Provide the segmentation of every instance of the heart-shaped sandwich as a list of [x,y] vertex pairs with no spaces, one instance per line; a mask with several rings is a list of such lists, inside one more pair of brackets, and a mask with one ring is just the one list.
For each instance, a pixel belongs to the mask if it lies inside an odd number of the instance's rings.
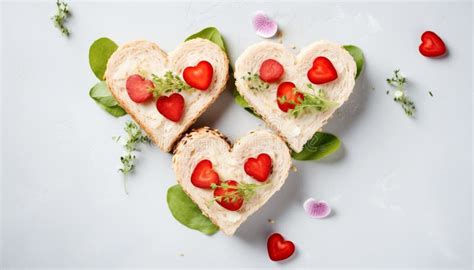
[[241,138],[232,146],[226,138],[217,130],[206,128],[200,128],[186,135],[176,146],[173,161],[173,168],[178,182],[191,199],[196,203],[205,215],[227,235],[232,235],[243,222],[253,213],[266,203],[271,196],[282,187],[287,177],[291,164],[291,159],[288,147],[282,139],[269,130],[261,130],[255,131]]
[[196,38],[185,42],[168,55],[155,44],[148,41],[136,41],[125,44],[115,51],[108,61],[105,76],[109,88],[121,107],[127,111],[155,143],[164,151],[169,152],[177,140],[216,99],[224,89],[228,78],[228,59],[225,53],[214,43],[205,39]]
[[326,41],[320,41],[307,46],[296,57],[281,44],[270,42],[263,42],[250,46],[236,61],[234,74],[238,91],[250,105],[264,120],[271,128],[284,138],[292,149],[297,152],[301,151],[304,145],[327,121],[332,115],[348,98],[354,87],[357,68],[352,56],[340,45]]

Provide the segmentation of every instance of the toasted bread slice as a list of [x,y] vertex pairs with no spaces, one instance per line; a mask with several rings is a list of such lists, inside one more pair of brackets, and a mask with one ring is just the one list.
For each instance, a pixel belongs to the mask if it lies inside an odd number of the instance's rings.
[[[180,137],[217,98],[225,88],[228,77],[228,70],[229,64],[227,56],[217,45],[208,40],[197,38],[182,43],[168,56],[158,45],[148,41],[134,41],[120,46],[109,59],[105,75],[106,82],[113,95],[119,103],[143,129],[157,146],[164,151],[170,152],[174,144]],[[184,69],[189,66],[193,66],[203,60],[208,61],[213,67],[214,72],[211,86],[205,91],[192,90],[179,92],[185,99],[185,109],[181,120],[177,123],[167,119],[158,112],[154,100],[143,104],[138,104],[132,101],[127,93],[126,82],[129,75],[140,74],[150,79],[151,73],[162,77],[168,70],[181,77]]]
[[[328,41],[318,41],[304,48],[296,57],[282,45],[274,42],[261,42],[248,47],[236,61],[234,74],[238,91],[244,98],[272,129],[285,139],[293,150],[300,152],[305,144],[327,121],[333,114],[349,97],[354,87],[357,69],[356,64],[350,54],[339,45]],[[333,64],[338,74],[338,78],[334,81],[319,85],[313,84],[314,89],[323,89],[328,99],[338,104],[325,112],[315,112],[305,113],[295,118],[294,116],[279,109],[276,94],[279,83],[285,81],[290,81],[294,83],[300,92],[313,93],[306,85],[311,84],[307,76],[307,72],[312,66],[314,59],[319,56],[327,57]],[[258,74],[261,63],[268,59],[274,59],[281,63],[286,71],[280,81],[276,83],[271,83],[268,89],[261,91],[250,89],[249,84],[244,78],[249,74]]]
[[[199,207],[205,215],[227,235],[232,235],[242,223],[268,201],[271,196],[281,188],[287,178],[291,163],[289,149],[281,138],[268,130],[261,130],[255,131],[239,139],[233,146],[219,131],[205,127],[193,131],[185,136],[177,145],[173,159],[173,168],[178,182],[189,196]],[[210,160],[221,181],[234,180],[240,182],[262,184],[245,173],[244,164],[248,158],[257,156],[262,153],[268,154],[272,160],[272,171],[264,187],[257,189],[256,194],[250,199],[244,202],[243,206],[237,211],[230,211],[224,208],[217,203],[213,201],[213,190],[196,188],[191,182],[191,176],[197,164],[204,159]]]

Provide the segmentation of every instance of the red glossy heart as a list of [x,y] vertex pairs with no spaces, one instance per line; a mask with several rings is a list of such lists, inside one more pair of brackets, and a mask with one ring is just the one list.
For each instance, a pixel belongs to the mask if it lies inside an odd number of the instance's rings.
[[187,84],[196,89],[201,90],[207,90],[212,82],[213,76],[213,67],[209,62],[205,61],[201,61],[195,66],[186,67],[183,72],[183,77]]
[[301,104],[301,103],[304,99],[304,95],[300,92],[296,90],[296,87],[294,83],[290,82],[283,82],[278,86],[277,93],[277,102],[279,109],[283,111],[284,112],[288,112],[288,110],[294,109],[296,105]]
[[239,183],[234,180],[228,180],[224,182],[228,187],[217,187],[214,191],[213,196],[217,203],[226,209],[230,211],[238,211],[242,206],[244,202],[244,198],[242,196],[238,191]]
[[258,181],[262,182],[266,181],[271,172],[272,168],[272,160],[270,156],[268,154],[262,153],[256,158],[248,158],[244,165],[244,169],[247,174],[252,177]]
[[181,95],[177,93],[174,93],[168,97],[166,96],[162,96],[157,100],[156,105],[158,111],[165,117],[170,120],[174,122],[179,122],[182,116],[184,109],[184,99]]
[[274,261],[280,261],[288,258],[294,253],[295,249],[295,245],[291,241],[287,240],[284,239],[282,235],[278,233],[273,233],[268,239],[267,244],[267,248],[270,259]]
[[201,160],[196,166],[191,176],[191,182],[194,186],[205,189],[210,189],[212,184],[219,184],[220,180],[219,181],[219,176],[213,169],[213,165],[211,161],[207,160]]
[[154,86],[153,82],[144,78],[140,75],[139,74],[136,74],[129,76],[126,82],[126,86],[127,92],[131,100],[135,102],[136,103],[143,103],[151,99],[153,95],[152,94],[149,90],[150,89],[154,88]]
[[422,34],[421,38],[422,42],[419,47],[419,50],[421,54],[427,57],[436,57],[444,55],[446,52],[446,47],[442,39],[435,33],[431,31],[427,31]]
[[310,81],[315,84],[322,84],[330,82],[335,80],[339,77],[338,76],[337,72],[332,63],[328,58],[322,56],[318,56],[313,62],[313,66],[308,70],[307,76]]

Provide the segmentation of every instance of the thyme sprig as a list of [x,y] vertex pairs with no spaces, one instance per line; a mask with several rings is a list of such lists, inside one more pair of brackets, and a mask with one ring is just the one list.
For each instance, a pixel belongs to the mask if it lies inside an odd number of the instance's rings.
[[261,91],[269,89],[270,85],[267,83],[261,80],[258,74],[254,73],[253,75],[251,72],[247,72],[247,75],[242,77],[243,80],[246,81],[249,88],[250,89],[256,91]]
[[134,152],[139,151],[138,145],[142,143],[150,143],[150,139],[145,135],[142,132],[138,125],[131,121],[125,123],[124,131],[126,132],[126,138],[123,139],[121,136],[113,137],[114,140],[122,143],[125,149],[125,154],[120,157],[120,160],[123,166],[118,170],[125,175],[129,174],[134,170],[135,166],[134,162],[135,162],[136,157]]
[[174,75],[171,71],[167,71],[162,77],[152,74],[152,80],[155,88],[149,89],[155,98],[165,94],[169,92],[175,91],[180,92],[184,90],[189,90],[194,89],[181,79],[178,75]]
[[70,35],[70,31],[69,30],[64,24],[71,15],[70,11],[69,10],[68,4],[62,0],[57,0],[56,4],[57,8],[57,14],[50,18],[53,20],[54,26],[60,30],[62,34],[68,37]]
[[398,69],[394,71],[394,76],[391,78],[387,78],[386,80],[389,85],[394,86],[397,88],[394,92],[394,101],[400,104],[402,107],[406,115],[411,117],[414,116],[415,112],[416,109],[413,101],[408,97],[404,88],[407,81],[405,77],[401,74],[400,69]]

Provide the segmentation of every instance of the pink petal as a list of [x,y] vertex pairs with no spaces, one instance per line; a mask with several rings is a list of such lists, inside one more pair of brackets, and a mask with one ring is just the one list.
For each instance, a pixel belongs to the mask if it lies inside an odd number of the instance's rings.
[[270,18],[262,11],[257,11],[252,21],[254,29],[256,32],[256,34],[264,38],[270,38],[274,36],[277,32],[278,30],[278,26],[276,22]]
[[312,198],[309,199],[305,201],[303,206],[305,210],[305,211],[310,217],[315,218],[321,219],[326,217],[331,213],[331,209],[329,205],[324,201],[317,201]]

